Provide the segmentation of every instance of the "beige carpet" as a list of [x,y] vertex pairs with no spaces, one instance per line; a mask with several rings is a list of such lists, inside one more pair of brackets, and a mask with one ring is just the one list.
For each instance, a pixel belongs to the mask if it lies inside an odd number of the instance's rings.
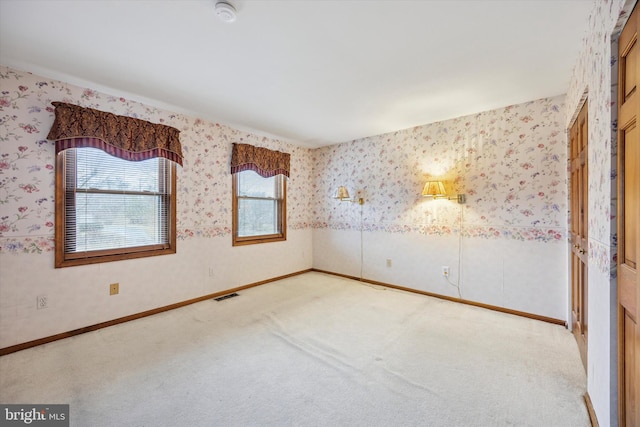
[[0,403],[69,403],[72,426],[513,426],[590,426],[583,396],[587,384],[574,338],[563,327],[318,273],[308,273],[240,292],[240,296],[220,302],[209,300],[180,309],[0,357]]

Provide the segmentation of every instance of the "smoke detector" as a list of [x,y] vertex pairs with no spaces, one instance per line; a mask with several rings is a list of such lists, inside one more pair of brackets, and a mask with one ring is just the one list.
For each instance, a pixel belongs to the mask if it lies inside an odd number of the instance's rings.
[[236,11],[235,7],[231,4],[225,1],[217,1],[215,5],[215,12],[217,16],[221,21],[229,23],[236,21]]

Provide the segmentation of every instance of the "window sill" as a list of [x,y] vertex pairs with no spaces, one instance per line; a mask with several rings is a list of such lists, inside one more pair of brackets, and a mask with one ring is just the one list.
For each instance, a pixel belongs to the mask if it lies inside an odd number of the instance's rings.
[[235,246],[240,246],[256,244],[273,242],[286,241],[286,234],[280,234],[278,235],[252,236],[244,237],[234,237],[232,245]]
[[80,257],[78,256],[65,258],[64,254],[56,254],[55,268],[60,268],[109,262],[110,262],[164,255],[175,254],[176,250],[175,245],[174,247],[152,250],[141,251],[125,253],[120,253],[104,255],[88,255],[85,257]]

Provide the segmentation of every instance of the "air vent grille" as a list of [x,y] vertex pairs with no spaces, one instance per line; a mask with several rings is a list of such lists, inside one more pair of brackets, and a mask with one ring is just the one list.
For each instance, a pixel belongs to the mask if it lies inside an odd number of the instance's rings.
[[239,296],[237,293],[232,293],[230,294],[229,294],[215,298],[213,299],[216,301],[222,301],[231,298]]

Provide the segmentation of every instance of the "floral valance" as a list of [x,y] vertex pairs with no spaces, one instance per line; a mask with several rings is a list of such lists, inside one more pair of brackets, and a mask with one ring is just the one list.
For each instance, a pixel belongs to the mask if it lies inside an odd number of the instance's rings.
[[232,174],[248,170],[253,170],[261,176],[266,178],[282,174],[289,178],[290,175],[290,154],[277,151],[270,150],[266,148],[257,147],[247,144],[242,144],[234,143],[232,148],[231,169]]
[[169,126],[158,124],[135,118],[117,115],[110,113],[61,102],[51,102],[55,109],[55,119],[47,138],[56,142],[56,154],[69,148],[91,147],[100,149],[114,156],[131,161],[139,161],[157,157],[163,157],[182,165],[182,152],[179,137],[179,130]]

